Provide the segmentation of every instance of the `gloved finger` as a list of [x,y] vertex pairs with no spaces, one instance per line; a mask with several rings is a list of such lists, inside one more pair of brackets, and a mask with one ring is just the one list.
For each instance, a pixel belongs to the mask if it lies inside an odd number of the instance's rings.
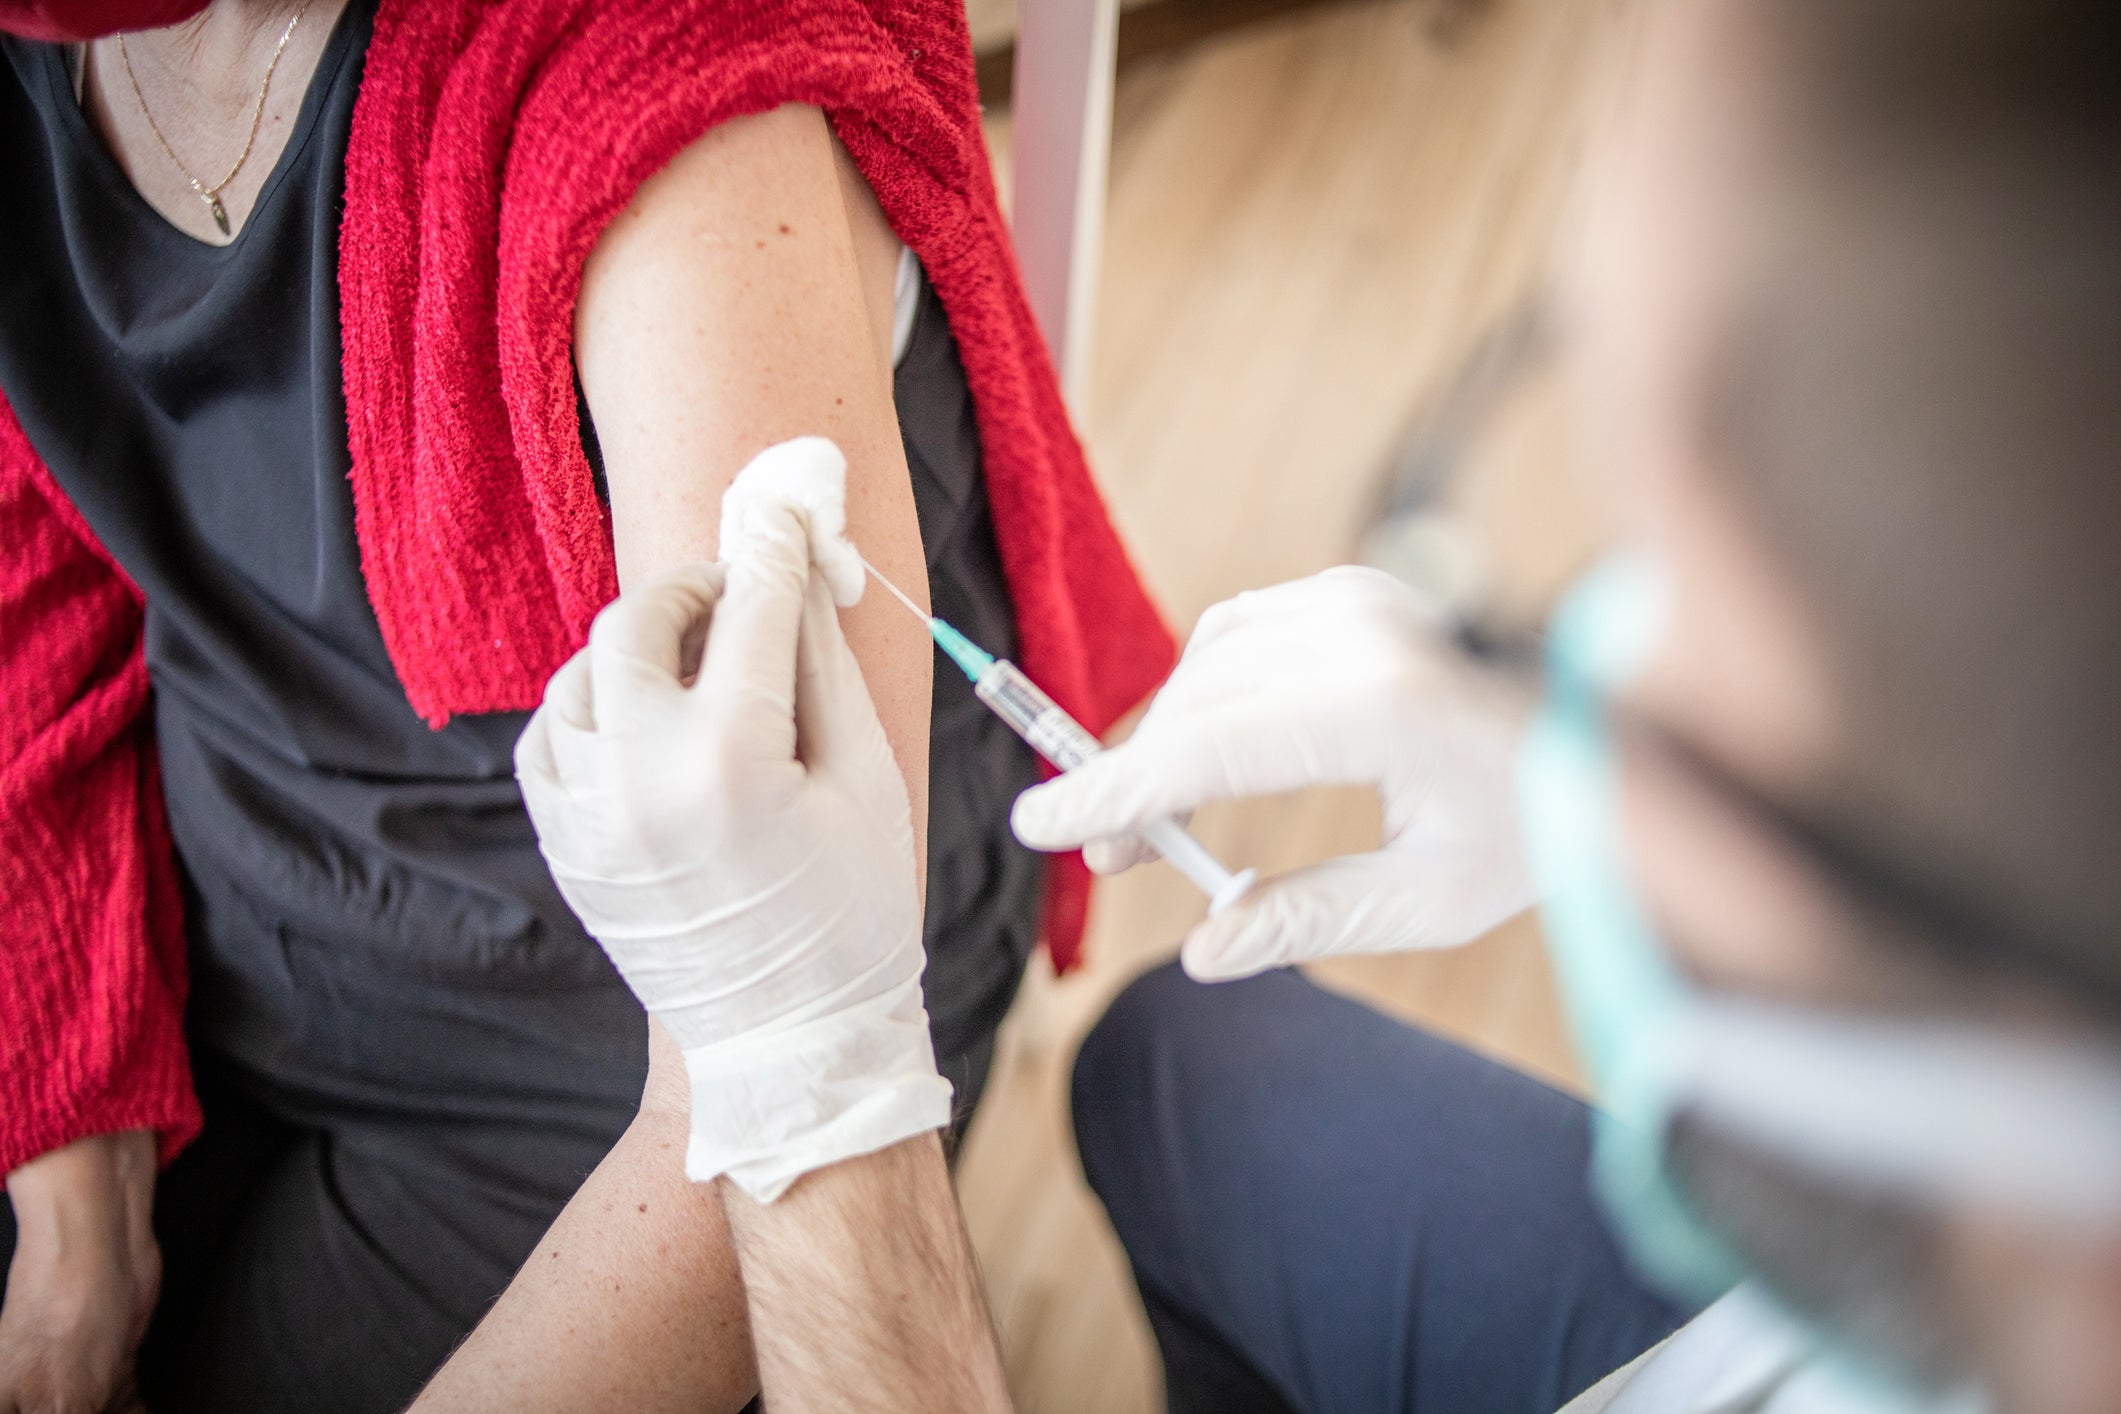
[[514,756],[515,774],[524,803],[536,830],[542,850],[568,852],[579,820],[579,792],[594,780],[593,735],[564,723],[548,705],[538,708],[517,740]]
[[1265,626],[1281,623],[1296,617],[1316,616],[1321,608],[1337,597],[1329,572],[1245,591],[1210,606],[1199,618],[1184,647],[1187,656],[1207,651],[1230,637],[1255,633]]
[[1211,606],[1201,615],[1185,646],[1185,656],[1207,651],[1233,635],[1258,633],[1261,629],[1303,619],[1315,619],[1329,626],[1354,614],[1392,613],[1417,599],[1414,591],[1388,573],[1368,566],[1342,565],[1303,578],[1245,592]]
[[1131,834],[1105,837],[1088,841],[1082,846],[1084,860],[1093,873],[1100,875],[1113,875],[1123,872],[1137,864],[1156,858],[1157,852],[1140,836]]
[[1188,974],[1202,981],[1233,980],[1273,968],[1332,956],[1456,945],[1468,938],[1431,938],[1417,894],[1407,886],[1404,864],[1379,851],[1330,860],[1259,882],[1240,900],[1195,927],[1181,946],[1181,960]]
[[547,682],[543,703],[557,719],[584,731],[594,731],[596,725],[593,678],[589,653],[585,647],[560,667]]
[[694,692],[705,694],[738,727],[735,738],[779,759],[792,759],[795,748],[794,699],[799,630],[811,569],[808,540],[800,515],[783,505],[755,507],[735,559],[727,565],[723,594],[716,608]]
[[542,719],[541,762],[550,761],[552,781],[556,789],[577,789],[595,777],[594,745],[597,731],[593,672],[590,651],[586,648],[569,659],[548,681],[544,703],[533,720]]
[[873,800],[904,793],[897,766],[859,664],[845,638],[835,600],[823,574],[812,575],[803,604],[797,659],[796,728],[799,754],[810,771],[838,777],[861,796]]
[[676,690],[699,661],[700,646],[724,584],[724,572],[718,566],[695,564],[672,569],[624,593],[597,616],[591,631],[588,651],[596,710],[617,720],[626,720],[645,696]]
[[1296,586],[1279,586],[1274,590],[1258,591],[1212,606],[1195,628],[1176,667],[1151,700],[1143,719],[1144,726],[1178,714],[1234,703],[1281,687],[1284,671],[1277,666],[1313,656],[1322,633],[1313,616],[1303,613],[1301,604],[1285,605],[1275,596]]
[[1233,795],[1225,755],[1209,728],[1192,717],[1156,728],[1145,722],[1129,739],[1068,772],[1022,793],[1012,810],[1012,827],[1019,840],[1031,848],[1050,851],[1080,848],[1092,841],[1128,835],[1155,819],[1189,812],[1205,802]]
[[1082,847],[1090,840],[1136,832],[1157,818],[1186,815],[1205,803],[1314,786],[1376,783],[1378,775],[1365,744],[1339,739],[1331,725],[1290,718],[1273,698],[1215,706],[1144,721],[1131,738],[1069,772],[1023,793],[1011,812],[1017,838],[1030,847],[1047,851]]
[[[1140,834],[1123,834],[1088,841],[1083,847],[1084,860],[1095,874],[1106,875],[1117,874],[1140,863],[1162,858],[1161,852]],[[1172,817],[1183,827],[1190,825],[1193,813],[1187,810]]]
[[551,782],[557,780],[557,765],[553,754],[549,729],[552,711],[548,704],[534,712],[517,740],[513,755],[515,772],[519,782],[534,779],[541,782]]
[[524,805],[536,833],[541,851],[564,850],[568,816],[568,797],[559,780],[557,764],[551,748],[549,733],[552,718],[548,709],[541,708],[533,716],[515,746],[515,772]]

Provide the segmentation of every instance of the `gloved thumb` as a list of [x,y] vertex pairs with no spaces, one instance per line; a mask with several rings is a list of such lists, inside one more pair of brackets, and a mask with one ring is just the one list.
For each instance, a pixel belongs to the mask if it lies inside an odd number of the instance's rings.
[[1195,927],[1182,944],[1181,961],[1188,974],[1201,981],[1233,980],[1278,967],[1340,954],[1402,950],[1426,946],[1420,922],[1396,873],[1402,866],[1381,852],[1337,858],[1261,881],[1239,900]]
[[693,691],[740,725],[732,736],[766,760],[791,761],[795,747],[794,697],[800,621],[812,572],[807,538],[800,515],[786,506],[756,509],[738,556],[725,567],[725,583]]
[[624,721],[649,695],[672,690],[698,670],[703,641],[726,578],[720,566],[702,563],[677,567],[620,596],[596,616],[589,638],[587,678],[555,680],[570,684],[579,701],[567,701],[568,714],[587,727],[601,718]]
[[895,760],[858,661],[846,639],[826,576],[813,571],[806,590],[799,629],[795,711],[798,754],[810,771],[838,777],[863,795],[905,798]]

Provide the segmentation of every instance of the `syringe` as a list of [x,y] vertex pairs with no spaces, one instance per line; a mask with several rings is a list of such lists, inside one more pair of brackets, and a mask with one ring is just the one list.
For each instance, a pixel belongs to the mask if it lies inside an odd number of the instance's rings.
[[[922,621],[936,643],[973,683],[976,696],[1047,761],[1064,773],[1074,769],[1103,749],[1098,740],[1048,697],[1015,664],[988,653],[947,622],[926,612],[864,558],[867,572]],[[1240,898],[1257,878],[1252,868],[1233,875],[1174,819],[1166,817],[1142,827],[1138,833],[1209,898],[1211,915]]]

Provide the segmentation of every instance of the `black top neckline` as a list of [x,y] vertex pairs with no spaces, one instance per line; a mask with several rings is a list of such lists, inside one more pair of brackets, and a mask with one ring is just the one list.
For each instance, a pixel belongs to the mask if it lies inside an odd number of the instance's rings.
[[357,7],[344,5],[313,71],[291,132],[244,222],[225,245],[199,240],[173,223],[149,202],[126,174],[100,133],[96,131],[75,92],[64,45],[37,45],[39,78],[48,90],[49,110],[58,114],[61,132],[78,150],[108,194],[116,201],[132,203],[137,214],[151,218],[156,228],[206,258],[227,257],[240,248],[270,204],[280,196],[287,175],[301,164],[305,151],[313,139],[326,95],[333,88],[350,52],[353,28],[346,19]]

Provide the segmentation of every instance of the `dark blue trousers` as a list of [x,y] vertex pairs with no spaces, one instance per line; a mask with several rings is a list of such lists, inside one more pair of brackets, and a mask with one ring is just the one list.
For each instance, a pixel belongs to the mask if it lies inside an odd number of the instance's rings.
[[1588,1127],[1585,1107],[1542,1084],[1283,972],[1236,983],[1197,985],[1172,965],[1144,975],[1123,993],[1087,1039],[1074,1073],[1074,1116],[1084,1167],[1124,1243],[1162,1351],[1173,1414],[1547,1413],[1646,1349],[1692,1314],[1665,1301],[1634,1276],[1602,1226],[1587,1191]]

